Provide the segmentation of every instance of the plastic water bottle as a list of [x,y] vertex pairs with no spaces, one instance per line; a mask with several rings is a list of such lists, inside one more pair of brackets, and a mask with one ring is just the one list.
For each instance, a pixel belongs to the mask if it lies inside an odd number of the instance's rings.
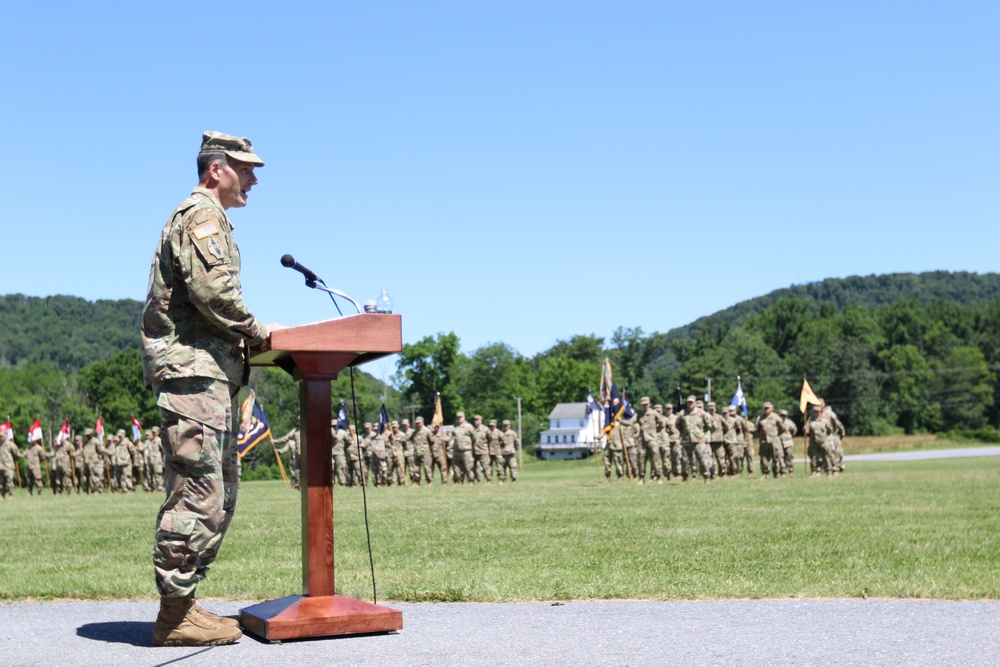
[[376,313],[385,314],[391,314],[393,311],[393,302],[386,289],[382,289],[379,296],[376,301],[376,307],[375,309]]

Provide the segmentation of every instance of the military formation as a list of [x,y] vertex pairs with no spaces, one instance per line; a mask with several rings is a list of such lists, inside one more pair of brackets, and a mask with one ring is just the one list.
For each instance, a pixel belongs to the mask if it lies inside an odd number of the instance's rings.
[[[134,442],[127,437],[125,429],[120,429],[105,442],[89,427],[83,433],[54,442],[50,449],[46,449],[42,440],[36,440],[22,451],[12,435],[0,445],[0,500],[12,496],[16,488],[26,488],[30,495],[41,495],[43,488],[48,487],[57,495],[77,493],[98,494],[106,492],[119,493],[131,493],[139,489],[149,492],[163,491],[164,462],[158,426],[146,431],[143,441]],[[18,462],[22,458],[25,462],[25,473],[22,479]]]
[[[640,399],[641,412],[619,418],[608,432],[604,448],[604,482],[610,482],[613,470],[619,482],[630,480],[643,485],[648,480],[658,483],[678,479],[684,482],[700,476],[706,484],[716,478],[734,478],[754,474],[753,453],[756,435],[761,479],[783,477],[794,472],[794,441],[799,429],[786,410],[774,411],[773,403],[765,402],[763,413],[753,421],[748,420],[736,406],[730,404],[720,412],[714,402],[704,403],[693,395],[687,397],[684,408],[676,414],[672,404],[652,404],[648,396]],[[843,425],[830,407],[822,403],[814,406],[804,428],[808,444],[807,452],[812,476],[836,476],[843,471]]]
[[[333,483],[342,486],[356,486],[362,483],[375,486],[408,486],[433,485],[436,479],[441,484],[492,484],[495,477],[499,485],[517,481],[520,439],[508,420],[490,420],[485,426],[481,415],[475,415],[471,423],[467,421],[463,412],[458,412],[454,426],[426,425],[423,417],[416,417],[412,426],[409,419],[390,422],[380,430],[377,424],[365,421],[362,433],[358,434],[353,424],[346,428],[337,428],[336,422],[331,423]],[[300,482],[301,446],[300,430],[296,428],[273,442],[282,445],[276,452],[289,454],[289,472],[293,486],[298,487]]]

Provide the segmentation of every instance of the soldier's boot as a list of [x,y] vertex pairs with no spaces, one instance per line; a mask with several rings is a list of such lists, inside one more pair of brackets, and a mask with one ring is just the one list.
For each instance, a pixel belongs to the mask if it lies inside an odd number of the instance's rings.
[[231,626],[216,624],[193,609],[194,605],[193,594],[185,597],[161,597],[160,607],[153,633],[153,644],[160,646],[213,646],[233,643],[242,636],[241,630]]
[[227,616],[221,616],[208,611],[202,607],[194,600],[191,607],[192,611],[217,624],[234,628],[239,628],[239,621]]

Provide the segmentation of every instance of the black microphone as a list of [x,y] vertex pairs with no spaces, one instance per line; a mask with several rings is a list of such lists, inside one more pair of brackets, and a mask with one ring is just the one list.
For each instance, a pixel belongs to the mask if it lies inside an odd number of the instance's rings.
[[281,257],[281,263],[284,267],[291,268],[303,274],[306,280],[306,284],[319,282],[325,284],[316,274],[307,268],[296,262],[293,256],[289,254],[286,254]]

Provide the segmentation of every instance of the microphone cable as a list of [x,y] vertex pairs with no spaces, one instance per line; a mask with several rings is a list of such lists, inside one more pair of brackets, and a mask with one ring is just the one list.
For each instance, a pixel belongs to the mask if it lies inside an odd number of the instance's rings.
[[[377,591],[368,512],[366,490],[366,481],[363,455],[360,442],[361,438],[358,428],[359,422],[357,401],[355,396],[354,367],[350,366],[349,370],[352,404],[352,410],[355,422],[355,445],[358,451],[362,495],[363,499],[363,512],[373,591],[373,604],[377,604]],[[342,318],[343,314],[333,295],[327,293]]]

